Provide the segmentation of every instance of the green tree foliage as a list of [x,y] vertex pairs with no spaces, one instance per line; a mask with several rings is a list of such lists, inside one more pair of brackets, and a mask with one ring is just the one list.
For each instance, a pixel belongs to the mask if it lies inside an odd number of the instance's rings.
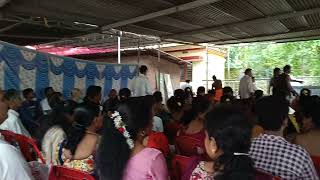
[[[230,75],[230,79],[236,79],[243,70],[247,68],[252,68],[256,77],[259,78],[264,78],[272,76],[272,72],[275,67],[281,68],[287,64],[292,65],[293,76],[320,76],[320,40],[315,40],[313,41],[307,41],[287,43],[260,43],[252,44],[245,46],[234,46],[230,47],[229,52],[230,68],[231,70]],[[227,74],[225,78],[228,78]],[[227,69],[227,63],[226,66]]]

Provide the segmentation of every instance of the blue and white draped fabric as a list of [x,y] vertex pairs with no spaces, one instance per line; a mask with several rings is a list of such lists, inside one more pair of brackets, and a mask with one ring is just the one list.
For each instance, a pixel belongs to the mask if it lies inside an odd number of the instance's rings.
[[133,65],[125,64],[121,65],[115,64],[99,63],[91,61],[86,61],[68,57],[61,57],[28,49],[0,41],[0,88],[5,90],[13,88],[18,90],[22,90],[26,88],[30,88],[35,89],[38,98],[43,98],[43,89],[49,86],[53,87],[55,90],[63,93],[65,97],[69,98],[71,89],[78,88],[84,92],[87,87],[91,85],[97,85],[102,87],[104,96],[106,96],[111,89],[120,90],[118,89],[127,87],[131,81],[137,74],[137,65]]

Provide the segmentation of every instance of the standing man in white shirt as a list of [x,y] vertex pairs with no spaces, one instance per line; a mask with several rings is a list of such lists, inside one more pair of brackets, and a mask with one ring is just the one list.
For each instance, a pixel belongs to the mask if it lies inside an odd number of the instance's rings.
[[136,77],[135,78],[132,83],[130,88],[132,92],[133,97],[137,97],[149,95],[152,95],[152,91],[151,86],[149,80],[147,76],[148,69],[147,66],[143,65],[139,68],[140,74]]
[[[5,141],[1,135],[1,132],[0,135],[0,179],[3,180],[30,180],[34,179],[32,176],[31,170],[28,164],[22,156],[19,150]],[[8,106],[6,102],[4,102],[1,97],[0,102],[0,126],[7,118]]]
[[8,113],[8,116],[6,120],[0,125],[0,129],[3,130],[8,130],[14,132],[14,133],[23,135],[29,137],[31,137],[30,134],[23,125],[19,117],[18,109],[21,107],[22,103],[22,101],[20,95],[17,91],[13,89],[8,89],[3,98],[8,103],[9,109],[7,115]]
[[253,75],[252,74],[252,69],[249,68],[244,71],[245,75],[241,78],[239,88],[239,94],[241,99],[247,99],[251,98],[254,92],[254,87],[252,79]]
[[46,97],[40,102],[40,103],[43,113],[44,114],[46,115],[47,114],[51,111],[51,107],[49,105],[48,100],[51,95],[55,92],[53,88],[52,87],[49,87],[45,88],[44,92]]

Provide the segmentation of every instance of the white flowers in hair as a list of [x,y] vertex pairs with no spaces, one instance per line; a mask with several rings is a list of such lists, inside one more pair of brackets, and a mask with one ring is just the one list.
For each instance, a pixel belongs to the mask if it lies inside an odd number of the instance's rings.
[[126,138],[126,142],[131,150],[132,148],[133,150],[134,145],[134,141],[132,140],[130,135],[128,131],[126,129],[126,125],[122,120],[122,118],[119,112],[115,111],[111,116],[111,118],[112,118],[116,129]]

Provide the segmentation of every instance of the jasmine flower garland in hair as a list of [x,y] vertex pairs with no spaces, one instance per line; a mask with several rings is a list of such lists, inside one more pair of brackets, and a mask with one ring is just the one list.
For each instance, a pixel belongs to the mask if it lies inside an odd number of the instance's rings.
[[122,118],[119,112],[115,111],[111,116],[111,118],[112,118],[116,129],[126,138],[126,142],[131,150],[132,148],[133,150],[134,145],[134,141],[132,140],[130,135],[128,131],[126,129],[126,125],[122,120]]

